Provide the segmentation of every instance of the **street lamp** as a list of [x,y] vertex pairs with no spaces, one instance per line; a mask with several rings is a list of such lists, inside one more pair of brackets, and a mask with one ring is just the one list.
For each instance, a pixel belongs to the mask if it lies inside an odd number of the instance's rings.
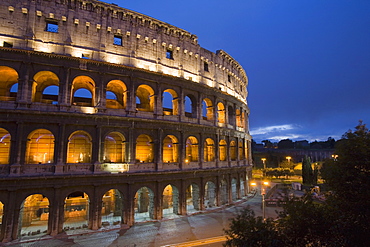
[[[290,157],[292,156],[287,156],[286,158],[288,161],[288,165],[290,169],[290,162],[292,158]],[[293,168],[294,168],[294,167],[293,166]]]
[[333,154],[332,157],[334,160],[335,161],[337,161],[338,155],[337,154]]
[[261,158],[261,159],[263,163],[264,169],[266,169],[266,158]]
[[270,182],[264,181],[262,185],[261,191],[262,199],[262,206],[263,214],[263,218],[264,222],[266,220],[265,213],[265,198],[266,190],[265,185],[266,187],[270,184],[268,183]]

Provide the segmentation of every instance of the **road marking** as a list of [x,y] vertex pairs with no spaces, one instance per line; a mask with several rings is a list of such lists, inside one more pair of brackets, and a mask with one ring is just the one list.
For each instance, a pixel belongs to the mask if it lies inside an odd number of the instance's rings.
[[212,243],[222,242],[227,240],[226,237],[227,236],[218,236],[220,237],[215,237],[198,240],[197,240],[186,242],[175,244],[165,245],[160,247],[189,247],[202,245]]

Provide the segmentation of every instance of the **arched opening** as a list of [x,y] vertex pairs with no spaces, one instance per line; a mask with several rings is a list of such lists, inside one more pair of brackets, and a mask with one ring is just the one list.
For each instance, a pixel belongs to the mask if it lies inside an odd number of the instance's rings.
[[239,156],[239,160],[244,160],[245,156],[244,155],[244,148],[242,140],[241,142],[240,140],[238,146]]
[[232,200],[232,201],[236,201],[238,199],[237,196],[238,198],[237,191],[237,180],[236,178],[232,178],[231,183]]
[[154,91],[150,86],[146,85],[141,85],[137,88],[136,92],[136,96],[137,100],[136,107],[138,111],[153,112],[154,110],[155,102]]
[[224,124],[226,123],[226,119],[225,108],[223,103],[219,102],[217,105],[217,111],[218,119],[218,123]]
[[45,103],[54,104],[54,105],[58,104],[59,86],[55,86],[53,85],[45,88],[42,94],[42,98],[41,102]]
[[[13,87],[14,85],[18,85],[18,81],[19,77],[17,71],[12,68],[5,66],[0,66],[0,101],[15,101],[17,96],[18,88],[19,87]],[[16,89],[16,91],[13,90]]]
[[204,161],[206,162],[210,162],[215,160],[215,147],[214,142],[211,138],[207,138],[204,143]]
[[236,117],[236,126],[241,128],[242,127],[242,123],[241,118],[242,118],[240,109],[236,109],[236,113],[235,111]]
[[192,136],[191,136],[187,138],[186,143],[186,158],[185,162],[197,162],[199,158],[198,149],[198,141],[196,137]]
[[220,201],[221,205],[224,205],[228,203],[228,192],[227,183],[225,179],[222,179],[220,183]]
[[102,209],[101,213],[102,217],[102,226],[107,228],[111,228],[115,226],[120,227],[120,226],[124,221],[123,200],[123,196],[119,190],[115,189],[111,189],[104,194],[102,198]]
[[91,155],[92,145],[91,138],[89,134],[83,131],[77,131],[73,133],[72,133],[68,140],[68,148],[67,159],[67,163],[90,163],[91,161]]
[[186,95],[184,100],[185,108],[185,116],[191,118],[195,118],[197,117],[196,110],[196,106],[197,108],[195,97],[192,95]]
[[211,100],[207,98],[204,98],[202,102],[202,116],[204,120],[212,121],[214,118],[214,108]]
[[244,143],[244,159],[248,159],[249,157],[249,150],[248,152],[249,143],[250,142],[246,141]]
[[152,190],[146,187],[142,187],[136,192],[134,200],[134,209],[135,213],[134,216],[135,222],[139,222],[154,219],[154,194]]
[[125,162],[125,140],[124,136],[120,133],[116,132],[111,132],[105,137],[104,146],[104,153],[103,160],[104,162],[121,163]]
[[240,196],[243,197],[245,196],[247,191],[245,189],[245,184],[243,176],[240,176]]
[[29,134],[27,143],[26,162],[28,164],[39,164],[54,163],[54,136],[49,130],[43,129],[37,129]]
[[219,146],[219,160],[222,161],[226,161],[227,159],[227,144],[225,140],[223,138],[221,141],[220,139]]
[[122,81],[118,80],[112,80],[107,84],[106,93],[106,106],[107,108],[116,109],[123,109],[126,107],[127,97],[127,88],[125,84]]
[[200,194],[199,187],[197,184],[193,183],[187,187],[186,192],[186,197],[187,213],[190,214],[191,214],[200,210]]
[[5,164],[9,164],[10,151],[11,141],[11,136],[9,132],[6,129],[0,128],[0,165]]
[[176,137],[172,135],[168,135],[164,138],[163,143],[163,162],[165,163],[169,163],[178,162],[178,141]]
[[164,188],[162,196],[162,203],[163,217],[168,218],[172,217],[179,214],[179,192],[177,188],[172,185],[168,185]]
[[210,181],[208,181],[205,185],[204,205],[205,207],[206,208],[211,208],[216,206],[216,187],[214,183]]
[[235,119],[234,110],[232,106],[228,106],[228,124],[235,126]]
[[168,89],[163,92],[163,99],[162,103],[163,109],[163,114],[166,115],[178,115],[179,113],[178,101],[178,97],[177,93],[173,90],[172,89]]
[[230,144],[230,157],[231,161],[235,161],[237,157],[237,152],[236,143],[235,141],[231,141]]
[[72,234],[74,231],[82,229],[88,229],[89,213],[89,197],[85,192],[77,191],[70,194],[65,198],[64,211],[64,219],[63,228],[67,233]]
[[[53,88],[48,89],[45,93],[45,89],[51,86],[53,86],[57,88],[57,93],[59,90],[59,79],[56,74],[50,71],[40,71],[34,75],[33,80],[34,80],[32,88],[32,101],[35,102],[39,102],[51,104],[54,102],[58,102],[58,94],[54,94],[56,93],[51,91]],[[52,92],[52,94],[46,94],[49,93]]]
[[87,76],[78,76],[73,80],[72,85],[72,103],[73,105],[82,106],[94,106],[95,104],[94,100],[95,98],[95,83],[93,79]]
[[153,143],[152,138],[147,135],[141,134],[143,135],[139,135],[136,140],[136,153],[135,151],[136,157],[136,162],[143,163],[149,163],[153,162],[154,158],[154,147]]
[[34,194],[29,196],[22,202],[20,210],[19,221],[18,236],[20,239],[29,238],[39,238],[43,235],[47,234],[48,229],[49,209],[49,200],[41,194]]

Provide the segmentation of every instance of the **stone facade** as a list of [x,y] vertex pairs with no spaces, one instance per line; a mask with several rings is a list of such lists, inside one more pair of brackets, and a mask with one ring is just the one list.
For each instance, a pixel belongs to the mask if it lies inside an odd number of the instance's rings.
[[186,215],[190,209],[200,211],[211,207],[229,204],[247,194],[252,164],[248,121],[249,111],[246,100],[248,80],[243,68],[224,51],[210,52],[198,45],[196,36],[184,30],[136,12],[98,1],[48,0],[21,1],[15,0],[3,0],[0,4],[0,84],[0,193],[2,223],[0,237],[5,242],[20,238],[24,229],[34,221],[45,222],[45,234],[55,235],[68,230],[66,220],[73,217],[85,220],[87,229],[98,229],[106,223],[102,218],[108,211],[121,216],[119,224],[133,225],[140,212],[148,212],[151,219],[163,219],[164,209],[171,208],[174,214]]

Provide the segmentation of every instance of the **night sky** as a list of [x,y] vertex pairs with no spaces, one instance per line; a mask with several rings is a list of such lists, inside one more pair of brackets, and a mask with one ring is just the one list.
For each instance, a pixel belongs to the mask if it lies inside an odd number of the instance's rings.
[[249,79],[248,89],[249,93],[247,100],[251,111],[250,118],[250,128],[253,139],[259,142],[265,139],[276,141],[288,138],[294,140],[326,140],[329,136],[338,139],[347,131],[354,128],[360,119],[370,126],[370,0],[232,0],[228,1],[214,0],[188,0],[184,1],[156,0],[111,0],[109,2],[171,24],[197,35],[200,46],[213,52],[220,49],[224,50],[239,62],[245,70]]

